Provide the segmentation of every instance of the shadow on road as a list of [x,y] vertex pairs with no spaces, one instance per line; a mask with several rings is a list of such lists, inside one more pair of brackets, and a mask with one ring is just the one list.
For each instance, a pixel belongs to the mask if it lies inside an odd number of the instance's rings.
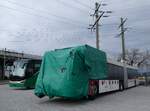
[[72,99],[67,99],[59,97],[56,97],[52,99],[46,99],[46,98],[39,102],[39,104],[50,104],[53,105],[51,104],[56,105],[60,105],[58,106],[62,105],[65,106],[63,105],[69,106],[84,105],[91,102],[99,102],[99,100],[104,98],[105,96],[112,95],[118,92],[119,91],[114,91],[116,92],[111,92],[100,94],[93,100],[89,100],[85,98],[81,99],[71,100]]
[[66,105],[69,106],[73,106],[77,105],[82,104],[82,105],[87,103],[90,101],[86,99],[81,99],[75,100],[67,99],[59,97],[58,97],[51,99],[47,99],[43,101],[40,102],[40,104],[49,104],[60,105],[64,105],[62,106]]
[[33,89],[21,88],[10,88],[13,90],[26,91],[33,90]]

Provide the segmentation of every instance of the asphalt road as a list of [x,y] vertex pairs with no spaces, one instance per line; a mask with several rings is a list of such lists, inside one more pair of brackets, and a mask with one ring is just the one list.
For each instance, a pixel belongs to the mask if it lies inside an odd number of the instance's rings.
[[48,100],[50,99],[47,97],[40,99],[35,96],[33,92],[33,90],[15,90],[8,87],[10,86],[6,85],[0,85],[0,111],[150,111],[150,87],[147,87],[141,86],[126,90],[126,91],[121,92],[117,92],[109,94],[100,95],[99,97],[94,100],[90,101],[91,100],[79,100],[77,101],[67,100],[60,98],[56,98],[52,100]]

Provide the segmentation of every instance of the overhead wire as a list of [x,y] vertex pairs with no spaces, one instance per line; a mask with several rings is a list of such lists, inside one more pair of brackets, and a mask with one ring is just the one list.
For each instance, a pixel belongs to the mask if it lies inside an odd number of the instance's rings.
[[61,0],[54,0],[57,2],[69,8],[76,9],[74,10],[79,10],[79,11],[84,13],[84,14],[89,12],[87,11],[82,9],[74,6],[75,5],[72,5],[67,2],[65,2]]
[[[27,14],[34,15],[34,16],[43,17],[43,16],[40,15],[34,14],[33,13],[28,13],[28,12],[22,12]],[[22,5],[20,4],[20,6],[24,7],[24,8],[28,8],[33,10],[35,10],[34,8],[31,8],[31,7],[26,7],[25,5]],[[7,7],[8,8],[12,10],[19,11],[19,10],[13,9],[13,8]],[[8,0],[5,0],[5,1],[9,1],[9,2],[16,4],[15,2],[12,2]],[[59,17],[59,16],[55,15],[54,16]],[[46,19],[50,19],[46,17]],[[20,11],[21,13],[22,11]],[[105,25],[104,23],[103,25]],[[6,6],[5,7],[6,8]],[[18,4],[17,4],[18,5]],[[3,6],[4,7],[4,6]],[[44,17],[45,18],[45,17]],[[66,18],[65,18],[66,19]]]
[[72,0],[78,4],[83,5],[81,6],[85,7],[89,9],[90,7],[91,10],[95,10],[88,5],[78,0]]
[[[17,11],[15,12],[19,12],[29,15],[34,16],[41,17],[45,19],[49,20],[49,18],[39,15],[28,12],[24,11],[18,10],[14,8],[9,7],[4,5],[0,5],[0,7],[6,8],[10,10]],[[80,27],[81,27],[81,26],[80,25]],[[83,28],[83,27],[82,26],[82,28]],[[85,27],[84,26],[84,28],[85,28]],[[25,41],[24,40],[24,42],[25,42]]]
[[[19,12],[24,13],[29,15],[33,15],[32,16],[34,15],[31,13],[26,12],[14,9],[15,8],[11,8],[6,6],[0,5],[0,7],[2,7],[13,10]],[[24,41],[17,41],[18,42],[26,42],[26,40],[22,40]],[[33,16],[44,17],[42,16],[36,15]],[[15,42],[16,42],[16,41],[12,41]],[[48,19],[47,17],[46,19]],[[11,42],[10,40],[9,42]],[[82,29],[83,29],[83,28],[82,27]]]
[[79,21],[75,20],[65,17],[51,13],[51,12],[44,10],[34,8],[21,4],[20,3],[8,0],[3,0],[8,2],[10,2],[8,3],[14,4],[21,7],[32,10],[38,12],[36,11],[40,12],[50,15],[58,19],[62,19],[65,20],[75,22],[79,24],[81,24],[88,25],[86,24],[85,24]]
[[0,5],[0,7],[6,8],[10,10],[11,10],[22,13],[29,15],[38,17],[43,18],[47,20],[51,23],[54,23],[49,21],[50,20],[58,21],[65,24],[67,24],[65,23],[75,25],[78,26],[86,28],[85,27],[85,26],[80,24],[80,25],[72,22],[68,22],[64,21],[60,20],[62,21],[58,20],[57,20],[44,16],[30,12],[26,11],[18,10],[14,8],[9,7],[5,5]]
[[[8,3],[14,4],[21,7],[28,9],[30,9],[34,11],[36,11],[40,12],[38,11],[43,12],[52,16],[57,17],[55,18],[60,19],[66,20],[68,21],[66,22],[71,21],[74,23],[75,22],[79,24],[86,25],[88,24],[85,24],[79,21],[73,20],[69,18],[61,16],[59,16],[55,14],[49,12],[45,10],[36,9],[22,4],[8,0],[3,0],[8,2],[10,2]],[[83,3],[78,0],[73,0],[76,1],[81,4]],[[84,6],[89,7],[91,6],[86,6],[86,5]]]

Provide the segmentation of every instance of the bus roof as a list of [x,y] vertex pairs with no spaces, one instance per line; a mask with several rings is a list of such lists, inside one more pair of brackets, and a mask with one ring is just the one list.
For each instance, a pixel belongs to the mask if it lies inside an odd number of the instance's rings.
[[[121,62],[120,62],[113,60],[109,58],[107,58],[107,63],[108,63],[119,66],[123,67],[125,65]],[[138,69],[138,67],[133,66],[126,64],[125,64],[127,68],[136,69]]]

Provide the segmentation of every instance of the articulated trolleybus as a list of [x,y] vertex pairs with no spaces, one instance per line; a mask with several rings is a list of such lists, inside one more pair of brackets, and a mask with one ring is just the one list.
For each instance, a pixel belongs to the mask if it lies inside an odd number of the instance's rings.
[[[74,47],[62,49],[57,49],[53,51],[47,52],[44,55],[39,74],[37,80],[35,88],[35,94],[39,97],[47,96],[52,97],[56,96],[60,97],[71,98],[75,99],[85,97],[92,98],[96,97],[96,95],[107,92],[120,90],[124,90],[124,84],[123,80],[124,76],[123,71],[123,64],[118,62],[116,62],[106,58],[106,54],[102,51],[84,44],[83,46]],[[136,79],[136,77],[138,73],[137,68],[130,66],[126,65],[127,69],[128,79],[128,88],[136,86],[138,83]]]
[[[108,74],[108,78],[105,80],[99,80],[99,93],[107,92],[112,91],[118,90],[122,90],[126,89],[124,87],[124,64],[120,62],[114,61],[111,59],[107,59]],[[138,68],[136,67],[131,66],[126,64],[126,68],[128,77],[127,84],[127,88],[130,88],[135,86],[139,84],[139,82],[137,78],[138,76]]]
[[9,86],[11,87],[18,88],[33,88],[35,87],[35,83],[37,78],[41,63],[41,60],[27,59],[21,59],[14,61],[13,66],[13,70],[11,75],[10,76]]

